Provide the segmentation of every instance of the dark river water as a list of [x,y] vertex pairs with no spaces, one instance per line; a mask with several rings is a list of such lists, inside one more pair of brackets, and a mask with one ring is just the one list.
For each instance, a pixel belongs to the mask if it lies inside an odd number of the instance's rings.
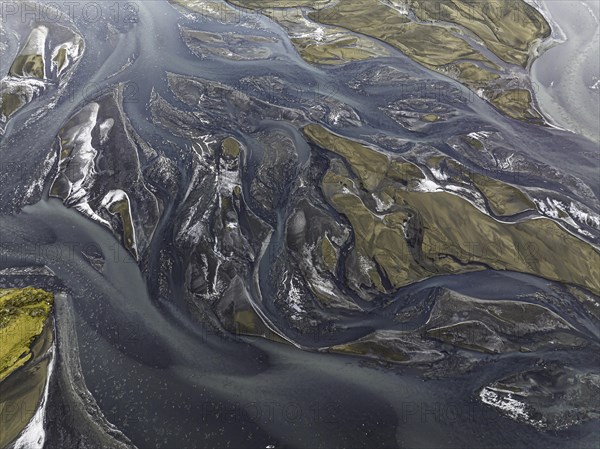
[[[576,438],[577,447],[593,447],[594,435],[587,426],[557,434],[542,434],[502,416],[475,400],[475,390],[501,376],[535,363],[541,354],[525,354],[501,357],[475,372],[452,379],[424,381],[409,368],[393,371],[363,364],[351,358],[299,351],[291,347],[258,339],[247,339],[243,342],[228,341],[204,331],[202,327],[175,319],[151,300],[136,264],[116,248],[112,234],[53,200],[28,207],[17,217],[2,217],[0,221],[3,230],[2,263],[45,263],[68,284],[73,296],[82,367],[86,383],[108,420],[115,424],[140,448],[249,447],[362,447],[411,447],[433,448],[480,447],[553,447],[568,437]],[[489,274],[466,280],[455,287],[471,293],[518,291],[535,288],[539,281],[529,276]],[[108,255],[103,276],[99,274],[74,249],[93,246]],[[567,359],[574,356],[567,354],[554,354]]]
[[[587,423],[568,431],[543,433],[502,416],[477,400],[477,391],[487,383],[535,364],[544,353],[501,355],[463,375],[439,380],[425,380],[410,367],[387,369],[349,357],[299,350],[289,346],[251,338],[233,341],[212,334],[178,308],[153,301],[138,266],[108,231],[54,200],[44,199],[14,215],[0,215],[0,267],[22,264],[46,264],[71,291],[83,375],[88,388],[108,420],[117,426],[139,448],[318,448],[400,447],[413,448],[503,448],[594,447],[597,435]],[[119,82],[127,82],[125,110],[136,131],[153,146],[177,139],[151,123],[147,106],[152,90],[183,109],[167,88],[166,72],[196,76],[235,85],[242,77],[275,74],[298,85],[315,86],[358,110],[365,124],[358,130],[347,129],[347,135],[389,134],[442,145],[451,135],[483,130],[498,130],[504,134],[506,143],[583,179],[597,192],[597,168],[584,156],[596,150],[592,141],[557,130],[530,126],[507,119],[476,96],[464,105],[454,105],[462,113],[425,135],[413,135],[387,119],[377,107],[385,103],[386,90],[365,97],[344,84],[365,67],[358,64],[328,69],[311,67],[298,57],[282,29],[268,20],[255,17],[236,25],[186,18],[165,1],[113,2],[126,10],[133,6],[135,21],[129,24],[122,15],[114,24],[118,32],[106,39],[104,23],[73,17],[86,42],[86,52],[70,84],[72,97],[62,99],[42,122],[24,126],[32,109],[45,106],[43,99],[35,102],[9,122],[2,144],[2,162],[17,162],[26,168],[41,164],[63,122],[93,95]],[[256,26],[279,38],[272,46],[275,60],[236,62],[209,58],[201,60],[192,55],[180,38],[178,25],[215,32],[235,30],[243,33]],[[407,300],[442,285],[479,298],[510,298],[535,291],[550,291],[551,283],[523,274],[485,272],[459,276],[434,278],[403,290],[397,301]],[[422,79],[451,81],[422,69],[397,52],[386,62]],[[80,249],[98,248],[107,259],[102,273],[97,271],[81,256]],[[384,312],[355,325],[359,333],[389,323]],[[554,352],[551,357],[567,360],[574,358],[579,366],[585,366],[586,354]],[[273,233],[270,255],[282,241],[282,225]],[[582,321],[575,325],[598,338],[596,325]],[[306,161],[309,148],[299,144],[299,161]],[[267,270],[272,260],[264,258],[260,270]],[[558,313],[575,304],[554,305]],[[289,126],[266,122],[265,128]]]

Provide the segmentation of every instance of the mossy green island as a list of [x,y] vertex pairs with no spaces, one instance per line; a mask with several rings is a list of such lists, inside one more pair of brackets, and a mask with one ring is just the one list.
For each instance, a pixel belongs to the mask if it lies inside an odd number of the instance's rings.
[[0,382],[6,378],[20,367],[24,366],[31,357],[31,346],[43,330],[47,320],[51,313],[54,298],[52,294],[41,289],[29,288],[22,289],[0,289],[0,340],[2,344],[0,350]]
[[[527,219],[511,223],[496,220],[460,196],[446,191],[428,191],[429,187],[421,169],[400,157],[391,156],[359,142],[339,136],[318,125],[310,125],[304,128],[304,133],[311,142],[344,158],[353,170],[351,174],[339,160],[334,159],[322,180],[321,188],[325,197],[335,209],[349,220],[355,235],[356,245],[351,258],[360,262],[345,265],[350,271],[369,264],[368,277],[362,282],[385,294],[383,275],[395,289],[435,275],[460,273],[488,268],[523,272],[570,284],[575,284],[600,294],[600,253],[592,246],[569,233],[553,221],[545,218]],[[487,199],[491,212],[499,215],[512,214],[534,208],[533,202],[519,188],[473,173],[471,182]],[[373,198],[388,205],[384,213],[375,209]],[[355,285],[358,294],[361,289],[359,285]],[[557,258],[555,254],[562,254],[564,258]]]

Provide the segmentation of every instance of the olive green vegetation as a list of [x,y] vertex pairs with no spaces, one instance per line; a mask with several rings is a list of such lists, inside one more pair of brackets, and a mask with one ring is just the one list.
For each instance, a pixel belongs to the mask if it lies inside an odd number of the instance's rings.
[[[363,186],[368,191],[373,191],[386,177],[404,184],[413,184],[425,178],[420,168],[414,164],[402,159],[391,159],[386,155],[362,143],[333,134],[320,125],[311,124],[304,127],[303,132],[308,139],[319,146],[342,156],[347,160]],[[354,184],[350,179],[349,184],[353,186]]]
[[527,89],[511,89],[498,93],[491,93],[489,98],[493,105],[505,114],[512,118],[522,120],[534,121],[540,118],[536,111],[531,110],[532,95]]
[[389,160],[387,156],[358,142],[340,137],[334,134],[329,132],[324,128],[318,125],[309,125],[304,128],[305,135],[313,142],[326,149],[329,149],[344,157],[350,164],[364,186],[367,190],[371,190],[381,183],[388,170],[389,164]]
[[302,58],[309,63],[325,65],[345,64],[349,62],[366,60],[372,58],[389,56],[389,52],[379,41],[352,32],[345,28],[333,26],[318,25],[307,20],[301,11],[297,8],[273,14],[273,18],[289,32],[292,42]]
[[292,38],[291,40],[294,45],[303,59],[308,62],[314,64],[323,64],[327,65],[366,60],[374,57],[386,55],[381,50],[365,45],[364,39],[357,37],[345,34],[341,36],[329,39],[325,42],[315,42],[314,39],[300,38]]
[[550,35],[551,30],[549,25],[543,17],[535,8],[523,1],[515,2],[507,2],[448,0],[420,0],[414,3],[412,9],[420,20],[435,21],[441,20],[457,24],[475,34],[489,50],[507,63],[525,66],[529,58],[529,50],[536,40],[544,39]]
[[440,117],[436,114],[427,114],[421,117],[421,119],[422,121],[427,122],[436,122],[440,120]]
[[435,268],[444,268],[442,256],[446,253],[464,263],[483,263],[494,269],[525,272],[562,282],[578,284],[596,292],[600,292],[600,254],[589,245],[570,234],[553,221],[546,219],[528,220],[512,224],[498,222],[477,209],[467,201],[457,196],[443,192],[425,193],[412,193],[396,191],[396,201],[405,201],[420,214],[423,223],[424,233],[422,247],[430,252]]
[[511,352],[528,352],[544,347],[556,347],[560,346],[577,347],[586,346],[586,340],[565,320],[545,307],[535,304],[515,301],[481,300],[471,298],[446,290],[437,299],[423,330],[424,336],[449,343],[455,346],[488,353]]
[[[409,248],[403,234],[403,227],[409,217],[406,213],[400,212],[386,215],[384,220],[370,210],[355,191],[350,190],[347,183],[350,179],[329,171],[324,177],[322,183],[322,189],[327,199],[338,212],[346,216],[350,222],[355,235],[355,250],[361,260],[375,261],[385,272],[392,285],[398,287],[411,283],[412,277],[421,278],[426,277],[427,273],[411,260],[412,258],[408,256]],[[380,291],[384,291],[383,283],[375,267],[370,267],[367,273],[373,284]]]
[[469,80],[470,85],[474,87],[481,86],[486,86],[487,84],[500,78],[499,74],[483,68],[476,64],[468,62],[459,62],[448,67],[451,71],[455,69],[458,73],[458,78],[464,80]]
[[[342,64],[353,61],[359,61],[381,56],[388,56],[389,54],[381,44],[364,36],[356,35],[343,28],[337,27],[322,27],[319,35],[312,35],[317,25],[308,28],[300,7],[320,8],[332,2],[330,0],[316,1],[230,1],[229,3],[237,7],[259,10],[286,29],[290,35],[293,44],[303,59],[309,63],[329,65]],[[192,11],[204,14],[211,13],[226,21],[227,18],[238,19],[241,12],[217,2],[196,2],[192,0],[169,0],[173,3],[180,5]]]
[[42,55],[18,55],[13,62],[9,71],[9,75],[17,77],[33,77],[41,79],[45,79],[45,73],[44,60]]
[[[494,84],[499,77],[496,71],[498,67],[460,36],[460,31],[449,26],[411,22],[408,18],[389,5],[368,0],[349,0],[308,15],[316,21],[346,28],[359,33],[379,39],[397,48],[417,62],[429,68],[447,74],[456,71],[455,77],[472,89],[487,87],[486,94],[491,97],[492,104],[505,114],[513,118],[524,120],[537,120],[539,116],[531,107],[531,96],[521,95],[521,90],[513,90],[506,94],[498,94],[503,90]],[[416,2],[411,9],[422,20],[449,22],[475,33],[494,54],[507,63],[526,66],[529,58],[529,51],[536,41],[549,35],[550,29],[544,18],[535,9],[523,2],[500,5],[490,2],[463,2],[458,0]]]
[[247,309],[249,310],[236,311],[233,316],[233,329],[229,330],[236,335],[242,335],[262,337],[272,341],[288,344],[288,342],[269,329],[267,327],[258,315],[253,309]]
[[278,1],[230,0],[229,3],[253,9],[274,8],[287,8],[308,7],[319,10],[309,12],[308,17],[315,22],[339,27],[381,40],[398,48],[417,61],[429,66],[438,67],[462,59],[471,59],[491,63],[464,40],[456,36],[451,29],[441,26],[434,26],[412,22],[407,16],[399,13],[397,9],[376,0],[345,0],[341,2],[324,1],[320,2],[296,1],[288,2],[284,0]]
[[35,340],[43,331],[46,320],[51,313],[53,301],[53,295],[43,290],[30,288],[22,289],[0,289],[0,381],[4,380],[9,375],[27,362],[31,357],[31,347]]
[[64,67],[67,61],[67,50],[65,46],[62,46],[57,53],[53,59],[53,60],[57,67],[57,72],[60,73]]
[[239,157],[241,149],[240,143],[235,139],[231,137],[226,137],[222,142],[221,146],[222,154],[228,159],[236,159]]
[[[398,48],[417,61],[427,65],[436,67],[463,59],[486,61],[488,60],[462,38],[458,36],[459,32],[445,25],[447,23],[455,24],[477,35],[488,49],[501,59],[510,64],[525,66],[529,58],[529,50],[537,41],[550,36],[550,27],[541,14],[534,8],[522,1],[502,3],[481,1],[475,2],[456,0],[419,1],[409,3],[409,7],[419,19],[431,23],[421,23],[411,22],[407,15],[401,13],[395,8],[382,2],[371,0],[346,0],[322,10],[311,13],[308,17],[319,22],[340,26],[384,41]],[[443,25],[432,25],[436,22],[444,22]],[[439,47],[435,50],[430,47]]]
[[347,0],[322,11],[309,13],[311,19],[321,23],[337,26],[381,40],[397,48],[416,61],[430,67],[438,67],[464,59],[469,59],[487,62],[492,65],[490,61],[474,49],[465,41],[453,33],[451,29],[445,27],[411,22],[409,18],[388,5],[376,1],[362,0]]
[[487,199],[489,207],[494,214],[498,216],[508,216],[529,210],[536,210],[536,207],[532,200],[519,189],[511,185],[476,173],[472,173],[471,178],[474,184]]
[[[269,11],[269,16],[287,30],[293,44],[303,59],[309,63],[326,65],[343,64],[354,61],[360,61],[376,57],[388,56],[389,52],[379,42],[364,36],[353,33],[346,28],[331,26],[321,26],[306,20],[302,11],[297,6],[290,9]],[[309,5],[314,8],[318,5]]]
[[364,356],[377,359],[384,359],[393,362],[403,362],[409,359],[404,354],[395,348],[391,348],[379,342],[365,339],[362,339],[355,342],[334,346],[330,348],[331,351],[350,355]]
[[[509,2],[446,0],[407,2],[408,7],[419,21],[414,21],[394,4],[372,0],[347,0],[336,2],[229,0],[232,4],[252,9],[258,9],[280,23],[291,22],[297,25],[306,21],[299,8],[311,8],[308,17],[315,22],[358,33],[357,37],[336,34],[335,38],[292,37],[292,41],[303,58],[310,63],[335,64],[381,56],[382,50],[367,43],[364,36],[382,41],[398,49],[412,59],[428,68],[453,77],[474,90],[482,89],[489,101],[503,113],[512,118],[537,122],[541,117],[532,107],[532,98],[525,89],[513,89],[503,93],[512,71],[511,66],[526,67],[530,60],[531,49],[541,40],[550,35],[550,26],[537,10],[523,1]],[[472,42],[469,35],[479,41],[508,66],[505,71],[482,53]],[[265,8],[276,8],[265,13]]]
[[219,321],[225,330],[235,335],[240,335],[257,336],[278,342],[287,342],[278,335],[270,330],[252,306],[250,297],[241,278],[236,275],[230,282],[228,287],[216,304],[214,310]]
[[410,162],[395,159],[391,161],[390,165],[386,174],[386,176],[395,181],[401,182],[406,185],[412,183],[418,182],[426,178],[418,166]]
[[338,252],[328,236],[325,235],[321,241],[321,256],[325,266],[331,273],[335,273],[337,265],[338,259]]
[[256,333],[261,323],[256,313],[252,310],[244,310],[240,311],[235,311],[233,319],[236,328],[236,332],[240,334],[248,334],[252,335]]
[[132,217],[130,211],[129,199],[125,198],[111,204],[109,211],[114,214],[118,214],[121,220],[123,231],[123,241],[124,245],[133,255],[137,257],[137,253],[135,245],[135,230],[134,232]]
[[483,144],[479,139],[472,137],[468,136],[464,136],[464,140],[472,147],[480,151],[484,149],[484,145]]
[[[306,137],[314,143],[345,158],[360,181],[362,188],[371,194],[366,194],[348,174],[338,168],[339,164],[331,164],[330,169],[323,177],[321,188],[325,197],[332,206],[349,220],[355,235],[355,248],[358,258],[366,261],[372,284],[379,291],[385,291],[379,272],[384,274],[395,289],[434,275],[459,273],[487,268],[529,273],[553,280],[582,286],[596,293],[600,292],[600,254],[590,245],[570,234],[553,221],[545,218],[532,219],[514,223],[502,223],[482,212],[465,199],[451,193],[415,191],[412,187],[422,179],[422,175],[408,181],[406,186],[387,174],[391,164],[388,157],[362,144],[333,134],[318,125],[309,125],[303,129]],[[369,203],[372,194],[393,201],[387,213],[374,212]],[[486,184],[489,197],[505,199],[506,187],[502,185],[499,193],[494,190],[494,182]],[[510,208],[515,206],[497,201],[499,207]]]
[[[492,178],[485,176],[473,171],[453,160],[447,157],[440,157],[436,156],[431,158],[427,161],[427,165],[434,168],[441,169],[444,165],[450,175],[450,180],[460,183],[472,183],[474,187],[480,191],[487,201],[487,205],[493,214],[497,216],[509,216],[530,210],[536,210],[535,203],[522,191],[514,186]],[[479,140],[466,136],[467,141],[479,149],[484,148]]]
[[12,93],[4,93],[1,98],[1,113],[7,118],[11,116],[12,114],[23,106],[23,102],[20,96],[16,94]]

